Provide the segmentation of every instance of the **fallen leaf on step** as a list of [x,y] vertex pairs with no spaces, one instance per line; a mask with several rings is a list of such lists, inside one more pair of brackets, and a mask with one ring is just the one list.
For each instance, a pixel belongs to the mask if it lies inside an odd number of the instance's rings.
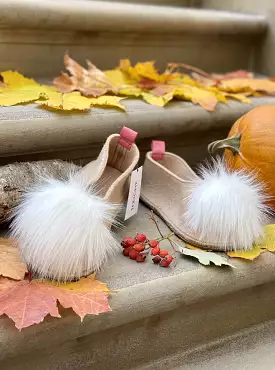
[[133,67],[128,59],[123,59],[125,60],[120,60],[120,64],[119,67],[120,71],[124,73],[128,79],[128,80],[132,81],[141,82],[144,78],[151,81],[156,82],[160,82],[160,75],[156,69],[155,67],[155,63],[154,61],[150,61],[141,63],[140,62],[138,63]]
[[16,328],[20,330],[26,327],[42,322],[47,315],[50,315],[54,317],[60,317],[55,296],[55,288],[35,281],[29,282],[25,280],[21,281],[14,281],[4,278],[0,278],[0,315],[6,314],[11,319],[14,321]]
[[268,251],[275,252],[275,224],[269,224],[271,225],[266,225],[264,228],[264,234],[263,238],[258,241],[251,250],[243,251],[237,251],[227,252],[227,255],[231,257],[241,258],[251,260],[253,260],[259,256],[267,250]]
[[49,284],[56,286],[56,287],[65,289],[69,291],[80,292],[99,292],[112,293],[109,289],[106,284],[98,280],[96,280],[96,273],[92,274],[87,277],[82,278],[78,281],[77,282],[57,283],[52,282]]
[[27,266],[21,262],[19,250],[14,246],[11,239],[5,238],[0,238],[0,275],[16,280],[23,280],[26,272],[27,272]]
[[211,252],[206,252],[206,251],[190,249],[182,246],[178,246],[179,252],[184,255],[193,257],[197,259],[201,264],[206,265],[210,265],[211,262],[217,266],[228,265],[226,266],[235,267],[229,263],[226,258],[223,257],[215,253]]
[[244,103],[251,104],[251,99],[250,99],[246,96],[243,94],[234,93],[230,93],[224,92],[224,94],[225,96],[234,100],[240,101],[240,102]]
[[175,97],[190,101],[194,104],[198,104],[204,108],[206,110],[210,111],[214,111],[218,102],[218,100],[214,93],[211,92],[197,87],[195,86],[181,85],[175,90],[174,95]]
[[44,99],[40,99],[36,101],[36,103],[58,110],[70,111],[71,110],[88,110],[91,105],[91,99],[88,98],[81,95],[80,92],[74,92],[66,94],[63,94],[59,92],[48,92],[43,92]]
[[15,71],[7,71],[1,73],[2,76],[5,83],[5,87],[0,89],[0,106],[11,106],[22,103],[32,102],[40,98],[40,97],[43,92],[43,87],[34,81],[33,79],[27,78]]
[[264,228],[264,235],[263,239],[258,242],[257,245],[259,247],[266,250],[273,252],[275,252],[275,224],[269,224],[271,225],[266,225]]
[[236,258],[240,258],[249,260],[253,260],[261,255],[266,250],[259,248],[261,247],[254,247],[253,249],[245,251],[233,251],[227,252],[227,254],[229,257]]
[[33,280],[29,283],[27,280],[19,281],[10,280],[5,278],[0,278],[0,315],[5,314],[15,322],[15,326],[20,330],[26,327],[42,322],[47,315],[59,318],[61,317],[57,306],[57,301],[65,308],[70,308],[82,319],[88,314],[92,314],[97,315],[104,312],[111,311],[108,301],[108,296],[111,292],[105,284],[95,279],[94,274],[86,278],[83,278],[76,282],[60,284],[48,281]]
[[237,70],[224,74],[216,74],[212,73],[211,76],[212,78],[222,81],[220,80],[237,79],[235,78],[242,79],[252,79],[254,78],[254,74],[251,72],[244,70]]
[[144,92],[143,94],[142,92],[142,97],[147,103],[161,107],[164,107],[167,103],[173,99],[173,92],[166,94],[162,96],[157,96],[153,94]]
[[121,100],[126,99],[124,98],[115,96],[110,96],[106,95],[95,98],[89,98],[91,106],[95,106],[112,107],[121,108],[119,109],[125,110],[125,106],[121,104],[120,103]]
[[0,92],[2,87],[3,89],[5,86],[3,78],[0,73]]
[[56,298],[64,308],[72,308],[75,313],[80,317],[82,322],[85,315],[90,314],[97,315],[104,312],[111,311],[108,301],[108,294],[112,292],[110,292],[105,284],[95,280],[95,275],[91,275],[90,277],[80,279],[78,282],[63,284],[56,286],[55,296]]
[[228,92],[238,93],[241,92],[252,91],[256,91],[263,92],[269,94],[275,94],[275,82],[271,81],[267,79],[230,79],[228,80],[222,80],[219,85],[219,88]]
[[67,54],[64,57],[64,64],[65,68],[68,73],[62,72],[60,76],[54,79],[54,84],[58,89],[61,93],[66,93],[74,91],[79,91],[86,96],[90,96],[95,97],[103,95],[108,92],[116,92],[116,89],[112,85],[105,73],[99,69],[89,61],[87,61],[88,68],[86,69],[84,68],[71,58]]

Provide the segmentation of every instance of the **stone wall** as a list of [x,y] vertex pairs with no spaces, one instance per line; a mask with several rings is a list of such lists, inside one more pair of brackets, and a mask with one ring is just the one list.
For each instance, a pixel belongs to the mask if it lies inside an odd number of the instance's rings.
[[275,0],[223,0],[202,0],[202,7],[205,8],[219,10],[228,10],[232,11],[253,13],[262,14],[266,15],[268,19],[269,27],[266,37],[263,41],[261,47],[259,51],[259,55],[255,55],[256,65],[256,71],[270,76],[275,76]]

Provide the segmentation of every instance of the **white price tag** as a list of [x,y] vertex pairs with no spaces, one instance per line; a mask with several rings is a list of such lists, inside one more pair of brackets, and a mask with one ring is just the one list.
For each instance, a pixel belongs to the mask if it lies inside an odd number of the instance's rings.
[[137,213],[139,204],[140,192],[141,191],[142,173],[143,168],[142,166],[132,172],[131,176],[129,192],[126,210],[124,221],[128,219]]

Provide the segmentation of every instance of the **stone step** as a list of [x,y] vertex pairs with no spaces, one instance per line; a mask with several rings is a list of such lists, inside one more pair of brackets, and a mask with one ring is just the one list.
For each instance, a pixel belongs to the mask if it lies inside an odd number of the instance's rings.
[[[42,323],[18,332],[11,321],[5,317],[0,317],[0,368],[7,370],[66,370],[104,370],[108,369],[123,370],[135,369],[162,370],[184,369],[180,360],[186,361],[186,368],[193,369],[192,364],[196,364],[196,356],[207,365],[207,359],[214,369],[241,369],[241,367],[230,367],[230,360],[226,361],[226,355],[231,353],[233,364],[239,359],[237,355],[244,352],[245,347],[233,357],[236,334],[275,319],[274,305],[275,255],[267,252],[251,262],[235,259],[230,261],[236,268],[208,266],[203,266],[193,259],[178,256],[176,266],[169,268],[162,268],[147,261],[142,264],[138,264],[120,254],[98,275],[99,279],[107,283],[111,289],[117,291],[110,297],[111,312],[97,316],[87,316],[81,324],[80,319],[70,312],[65,313],[62,319],[48,318]],[[148,209],[141,205],[137,216],[126,222],[125,229],[119,232],[118,237],[133,235],[138,231],[146,233],[149,238],[155,238],[157,234],[156,228],[148,218]],[[224,366],[215,366],[214,358],[218,358],[219,353],[224,355]],[[158,224],[165,235],[169,230],[160,219]],[[212,348],[208,347],[211,358],[207,357],[207,351],[203,346],[212,344]],[[223,343],[231,336],[235,336],[228,345]],[[263,369],[272,370],[268,365]],[[171,250],[169,243],[165,248]]]
[[183,62],[196,65],[210,72],[223,72],[240,68],[253,69],[267,28],[266,18],[262,15],[256,15],[169,6],[114,2],[81,0],[56,1],[48,0],[43,1],[31,0],[11,0],[0,2],[0,70],[15,69],[27,75],[35,77],[50,77],[58,75],[63,67],[63,55],[68,51],[72,57],[83,63],[88,59],[103,69],[113,68],[117,65],[120,58],[129,58],[133,61],[156,60],[158,68],[164,68],[167,62]]
[[172,356],[161,359],[149,364],[136,367],[135,370],[186,370],[210,370],[208,369],[219,370],[270,370],[274,370],[275,356],[274,350],[275,342],[275,321],[269,321],[269,322],[243,330],[236,334],[216,341],[203,346],[186,352],[180,352]]
[[100,149],[107,136],[118,131],[125,125],[139,132],[138,142],[142,155],[141,162],[145,152],[149,151],[152,139],[158,139],[167,141],[167,149],[181,155],[192,165],[206,157],[207,151],[207,144],[212,141],[226,136],[232,124],[242,115],[256,106],[267,104],[275,104],[275,97],[262,97],[260,98],[252,98],[252,103],[248,104],[231,101],[226,104],[218,104],[215,112],[207,112],[201,107],[188,102],[173,102],[162,108],[150,105],[140,100],[126,100],[122,103],[127,107],[126,112],[110,109],[94,108],[88,113],[69,114],[64,112],[57,113],[39,108],[35,105],[31,105],[7,107],[0,107],[0,135],[1,139],[0,154],[0,165],[16,161],[34,160],[56,158],[72,160],[83,164],[97,156]]

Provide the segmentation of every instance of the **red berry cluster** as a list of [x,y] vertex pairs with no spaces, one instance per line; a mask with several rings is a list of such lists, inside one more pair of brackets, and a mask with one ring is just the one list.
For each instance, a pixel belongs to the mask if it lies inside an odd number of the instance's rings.
[[162,267],[168,267],[172,262],[174,258],[170,255],[167,250],[161,250],[159,246],[159,241],[155,240],[148,240],[145,234],[137,234],[135,238],[130,237],[126,237],[122,240],[121,244],[123,248],[123,255],[139,262],[144,262],[147,256],[150,252],[153,257],[152,261],[156,264],[158,264]]

